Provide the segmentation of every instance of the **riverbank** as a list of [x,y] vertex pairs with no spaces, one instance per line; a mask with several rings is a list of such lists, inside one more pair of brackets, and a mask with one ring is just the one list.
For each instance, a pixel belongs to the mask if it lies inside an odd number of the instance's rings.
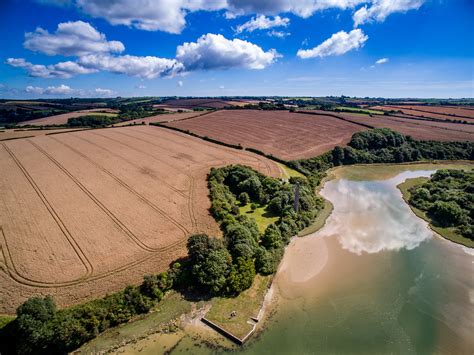
[[427,181],[427,178],[415,178],[411,179],[408,179],[404,182],[398,185],[397,188],[401,191],[403,199],[411,209],[415,215],[429,223],[429,228],[437,234],[442,237],[450,241],[464,246],[470,248],[474,248],[474,241],[464,237],[456,232],[455,228],[449,227],[445,228],[433,225],[431,218],[423,211],[413,206],[409,202],[411,196],[410,189],[415,186],[420,185]]
[[[279,280],[274,282],[271,290],[275,291],[275,297],[297,300],[310,290],[318,289],[318,296],[325,294],[325,288],[335,288],[350,273],[352,263],[359,265],[358,274],[364,269],[364,275],[374,277],[379,273],[371,269],[370,263],[359,264],[357,255],[344,249],[331,254],[330,250],[335,249],[340,242],[331,236],[337,235],[341,230],[332,229],[330,233],[326,231],[325,236],[333,239],[310,236],[306,238],[294,238],[285,250],[285,256],[275,277]],[[222,337],[195,318],[194,323],[195,327],[185,327],[174,334],[153,334],[126,347],[126,353],[162,353],[166,344],[166,351],[176,349],[185,350],[190,349],[197,350],[192,346],[199,344],[209,349],[218,348],[236,349],[233,345],[220,339]],[[322,189],[327,181],[342,177],[349,180],[360,181],[369,176],[376,180],[390,179],[402,171],[415,170],[430,170],[456,166],[467,166],[457,162],[453,164],[432,164],[426,163],[393,165],[379,164],[377,168],[365,165],[338,167],[331,169],[328,173],[328,177],[321,186]],[[268,307],[263,324],[259,321],[259,326],[251,341],[243,349],[253,346],[260,341],[261,335],[265,336],[266,332],[261,332],[269,326],[273,326],[273,322],[267,318],[278,305],[278,300],[273,298]],[[327,200],[331,207],[323,210],[328,215],[321,221],[319,229],[324,226],[327,217],[331,215],[333,205]],[[196,327],[199,328],[199,336],[196,336]],[[356,287],[355,283],[351,281],[349,285]],[[201,353],[207,353],[203,348]],[[315,284],[313,280],[320,280]],[[225,302],[224,298],[219,302]],[[229,308],[221,305],[225,309]]]

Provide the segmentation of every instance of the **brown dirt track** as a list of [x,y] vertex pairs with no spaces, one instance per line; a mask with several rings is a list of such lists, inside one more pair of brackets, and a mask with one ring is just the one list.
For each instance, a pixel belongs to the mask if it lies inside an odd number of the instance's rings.
[[211,167],[237,163],[249,165],[266,174],[277,176],[281,173],[278,166],[265,158],[249,153],[215,145],[180,133],[157,127],[139,126],[85,131],[0,142],[0,186],[0,292],[0,313],[10,313],[30,296],[52,294],[60,306],[76,303],[121,289],[128,284],[138,284],[145,274],[165,270],[172,261],[186,254],[185,243],[189,235],[196,232],[219,233],[218,226],[208,212],[209,205],[206,175]]
[[286,160],[290,160],[313,157],[329,150],[338,145],[345,145],[354,133],[366,128],[328,116],[320,116],[291,113],[287,111],[224,110],[199,117],[167,124],[167,125],[187,130],[202,136],[207,136],[214,139],[233,144],[240,144],[245,147],[255,148],[264,152]]

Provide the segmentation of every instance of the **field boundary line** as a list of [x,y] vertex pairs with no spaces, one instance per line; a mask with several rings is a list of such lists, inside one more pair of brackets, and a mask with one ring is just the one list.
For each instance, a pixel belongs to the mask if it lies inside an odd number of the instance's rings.
[[66,143],[60,141],[52,137],[49,137],[52,139],[63,145],[82,157],[112,178],[123,187],[134,195],[151,208],[156,212],[164,217],[174,224],[177,227],[185,234],[189,232],[186,227],[169,215],[163,210],[138,192],[130,186],[125,182],[111,172],[97,163],[81,152],[72,147]]

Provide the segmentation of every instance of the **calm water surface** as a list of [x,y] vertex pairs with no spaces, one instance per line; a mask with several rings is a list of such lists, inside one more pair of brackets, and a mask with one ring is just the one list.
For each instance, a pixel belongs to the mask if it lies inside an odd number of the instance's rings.
[[[426,223],[415,216],[403,200],[396,186],[407,178],[430,175],[435,170],[401,171],[385,175],[383,171],[354,180],[354,170],[341,169],[335,179],[326,183],[321,193],[334,204],[334,210],[323,229],[310,236],[294,240],[288,248],[274,283],[274,289],[278,299],[276,314],[269,320],[265,330],[237,352],[246,354],[474,354],[474,256],[473,251],[433,235]],[[183,340],[171,353],[210,353],[209,348],[197,347],[189,337]]]

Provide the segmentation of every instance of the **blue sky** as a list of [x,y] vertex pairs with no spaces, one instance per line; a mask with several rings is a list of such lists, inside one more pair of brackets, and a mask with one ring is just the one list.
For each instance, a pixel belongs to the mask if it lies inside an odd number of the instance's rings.
[[312,96],[341,95],[383,97],[473,97],[474,47],[474,0],[234,0],[35,0],[5,0],[0,3],[0,97],[7,98],[126,96],[186,96],[257,95]]

